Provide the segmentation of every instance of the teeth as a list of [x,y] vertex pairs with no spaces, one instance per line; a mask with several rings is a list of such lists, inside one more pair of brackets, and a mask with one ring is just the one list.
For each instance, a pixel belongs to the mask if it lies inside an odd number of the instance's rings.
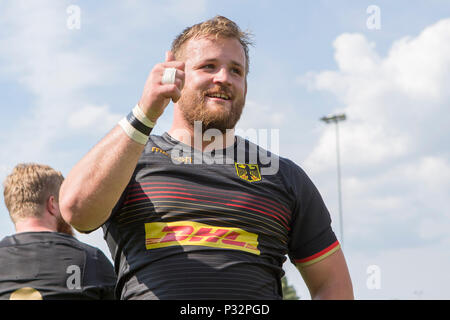
[[207,96],[219,98],[227,100],[231,99],[227,96],[227,95],[219,93],[214,93],[216,94],[211,94]]

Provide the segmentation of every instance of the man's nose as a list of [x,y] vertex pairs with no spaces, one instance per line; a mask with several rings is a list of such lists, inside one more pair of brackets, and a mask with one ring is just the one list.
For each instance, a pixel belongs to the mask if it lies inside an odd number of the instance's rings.
[[225,68],[221,68],[215,73],[214,78],[214,83],[220,83],[224,84],[229,85],[231,84],[231,80],[229,71]]

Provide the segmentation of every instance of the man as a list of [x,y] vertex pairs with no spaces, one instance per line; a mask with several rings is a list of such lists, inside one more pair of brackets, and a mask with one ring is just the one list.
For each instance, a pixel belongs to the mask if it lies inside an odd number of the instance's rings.
[[59,190],[64,177],[49,166],[37,164],[18,164],[4,182],[4,199],[12,220],[15,226],[16,234],[4,238],[0,243],[0,299],[22,300],[71,299],[95,300],[100,299],[114,299],[114,289],[117,278],[111,263],[100,250],[79,241],[73,237],[73,229],[64,220],[61,215],[58,203]]
[[[330,225],[330,216],[317,190],[303,171],[291,161],[271,154],[234,134],[234,128],[243,110],[247,89],[247,75],[249,70],[248,37],[235,23],[224,17],[217,17],[186,29],[174,40],[165,62],[156,65],[149,74],[140,100],[131,113],[76,164],[67,177],[60,191],[63,218],[79,230],[88,232],[102,226],[118,272],[117,294],[124,299],[282,299],[281,284],[286,253],[298,267],[314,299],[353,299],[352,286],[343,254]],[[171,99],[174,103],[174,117],[171,129],[161,136],[148,135]],[[280,163],[274,173],[268,170],[272,163]]]

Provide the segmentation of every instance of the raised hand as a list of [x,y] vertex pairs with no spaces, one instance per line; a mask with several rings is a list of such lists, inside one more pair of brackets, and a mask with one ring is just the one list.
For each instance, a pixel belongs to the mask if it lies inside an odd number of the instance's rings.
[[[165,62],[156,64],[151,71],[146,81],[141,98],[138,104],[147,117],[154,122],[160,117],[171,100],[176,103],[181,97],[181,91],[184,85],[185,73],[184,74],[185,63],[180,61],[176,61],[174,55],[171,51],[167,51],[166,54]],[[163,84],[162,80],[165,68],[176,68],[175,82],[172,84]]]

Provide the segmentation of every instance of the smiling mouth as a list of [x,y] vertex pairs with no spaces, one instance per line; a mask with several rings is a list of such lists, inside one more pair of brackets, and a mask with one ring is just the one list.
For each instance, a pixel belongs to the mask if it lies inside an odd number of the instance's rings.
[[227,94],[223,93],[209,93],[211,94],[206,94],[206,97],[211,98],[219,99],[229,101],[227,100],[231,100],[231,96]]

